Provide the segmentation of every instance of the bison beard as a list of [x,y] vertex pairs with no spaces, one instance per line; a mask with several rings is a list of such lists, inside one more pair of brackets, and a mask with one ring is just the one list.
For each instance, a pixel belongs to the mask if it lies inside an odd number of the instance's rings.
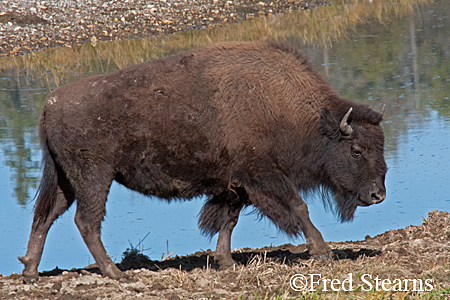
[[329,259],[331,251],[309,218],[308,208],[298,192],[322,189],[342,220],[351,220],[357,206],[366,206],[383,201],[386,194],[384,179],[387,168],[384,159],[384,137],[380,124],[383,116],[366,106],[339,97],[319,74],[315,71],[297,48],[277,43],[250,43],[237,42],[218,44],[152,61],[109,74],[85,78],[56,89],[47,96],[39,127],[44,167],[26,256],[19,258],[25,266],[23,274],[28,279],[38,279],[37,270],[48,231],[55,220],[76,201],[75,223],[103,275],[118,279],[123,275],[108,256],[100,238],[101,223],[105,214],[105,203],[113,180],[135,191],[169,200],[174,198],[187,199],[206,194],[207,200],[200,214],[199,226],[206,235],[219,234],[215,257],[221,268],[233,265],[230,247],[231,235],[243,206],[251,205],[274,222],[283,231],[292,236],[304,235],[311,255],[317,258]]

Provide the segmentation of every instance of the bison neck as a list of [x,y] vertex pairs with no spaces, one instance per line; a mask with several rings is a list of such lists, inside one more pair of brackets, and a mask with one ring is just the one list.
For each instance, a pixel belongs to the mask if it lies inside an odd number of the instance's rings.
[[296,187],[300,191],[307,191],[316,189],[323,185],[327,182],[327,175],[325,171],[323,153],[326,146],[327,139],[319,134],[315,134],[308,137],[308,139],[303,141],[303,143],[298,146],[298,154],[295,158],[295,162],[291,165],[293,166],[292,179]]

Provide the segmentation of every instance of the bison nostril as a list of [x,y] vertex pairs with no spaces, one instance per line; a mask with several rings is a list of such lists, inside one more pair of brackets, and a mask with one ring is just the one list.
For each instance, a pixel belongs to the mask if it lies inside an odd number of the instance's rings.
[[374,204],[380,203],[386,198],[386,194],[384,193],[372,193],[371,196],[372,199]]

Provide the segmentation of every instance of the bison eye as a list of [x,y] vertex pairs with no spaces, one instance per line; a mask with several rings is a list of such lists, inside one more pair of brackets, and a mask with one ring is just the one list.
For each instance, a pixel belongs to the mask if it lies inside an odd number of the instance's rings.
[[359,147],[353,146],[352,149],[352,156],[355,156],[353,157],[357,158],[362,156],[362,152]]

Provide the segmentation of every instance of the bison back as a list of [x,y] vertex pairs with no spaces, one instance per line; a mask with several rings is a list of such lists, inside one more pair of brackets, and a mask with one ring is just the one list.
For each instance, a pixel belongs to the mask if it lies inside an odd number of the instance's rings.
[[103,173],[134,190],[164,198],[189,198],[199,194],[214,194],[226,188],[234,168],[240,168],[244,165],[262,162],[269,165],[278,163],[279,157],[293,154],[307,132],[312,132],[318,125],[318,116],[323,103],[333,92],[320,76],[315,73],[298,50],[274,43],[222,43],[205,48],[183,53],[124,69],[110,74],[88,77],[56,89],[47,98],[44,109],[45,121],[43,127],[48,137],[49,149],[61,167],[74,182],[91,173]]

